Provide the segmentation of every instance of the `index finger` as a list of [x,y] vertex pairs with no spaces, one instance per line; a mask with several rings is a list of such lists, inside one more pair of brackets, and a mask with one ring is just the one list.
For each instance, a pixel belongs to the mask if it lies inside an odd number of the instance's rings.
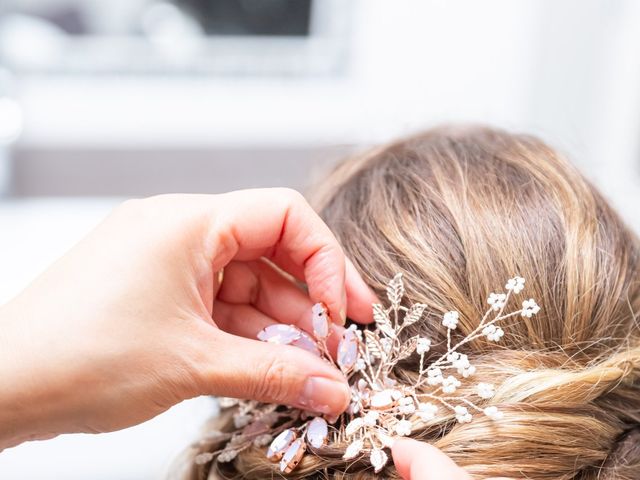
[[358,274],[351,271],[346,275],[346,262],[344,253],[333,233],[314,211],[301,194],[291,189],[274,188],[238,191],[216,196],[215,217],[211,234],[212,245],[211,251],[215,252],[212,261],[214,272],[233,260],[252,260],[265,256],[285,271],[307,284],[312,302],[325,302],[333,319],[344,325],[348,302],[355,307],[348,310],[354,320],[365,322],[371,318],[370,305],[376,301],[374,295]]

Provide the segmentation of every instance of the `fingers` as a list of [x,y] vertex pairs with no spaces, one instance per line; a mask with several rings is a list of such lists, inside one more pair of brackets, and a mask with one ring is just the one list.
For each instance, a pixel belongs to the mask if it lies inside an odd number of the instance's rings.
[[350,392],[345,378],[339,371],[328,363],[301,349],[251,340],[215,330],[210,348],[211,355],[204,370],[208,394],[253,399],[265,402],[290,405],[310,411],[334,415],[343,412],[350,400]]
[[214,270],[221,268],[233,259],[248,260],[266,256],[284,270],[307,283],[312,304],[321,300],[327,305],[334,321],[343,324],[347,314],[347,300],[354,303],[353,320],[367,321],[370,316],[364,307],[373,296],[355,270],[346,275],[346,266],[344,254],[333,234],[299,193],[286,189],[264,189],[234,192],[214,197],[214,229],[211,248],[216,253],[212,261]]
[[443,479],[452,480],[471,480],[471,477],[461,468],[456,465],[450,458],[437,448],[426,443],[416,441],[411,439],[401,438],[394,443],[392,450],[393,459],[397,470],[404,480],[439,480]]
[[[277,271],[264,260],[244,262],[231,262],[225,269],[225,278],[212,311],[214,321],[218,327],[225,331],[251,339],[255,339],[259,331],[272,324],[279,323],[294,325],[309,333],[313,333],[311,314],[312,303],[308,297],[297,285]],[[337,350],[338,344],[344,329],[337,325],[332,325],[327,342],[328,349],[333,355]]]
[[308,331],[311,329],[311,309],[313,304],[307,295],[298,286],[282,275],[264,261],[259,260],[247,262],[231,262],[225,269],[225,279],[218,293],[217,299],[235,305],[247,304],[252,305],[261,312],[280,323],[296,325]]
[[[232,304],[217,300],[213,306],[212,317],[216,325],[225,332],[255,340],[259,332],[268,326],[278,323],[292,324],[312,334],[312,329],[308,324],[310,321],[298,324],[277,321],[250,305],[244,304]],[[330,328],[329,336],[326,340],[327,347],[330,354],[335,358],[339,343],[344,331],[344,327],[333,324]]]

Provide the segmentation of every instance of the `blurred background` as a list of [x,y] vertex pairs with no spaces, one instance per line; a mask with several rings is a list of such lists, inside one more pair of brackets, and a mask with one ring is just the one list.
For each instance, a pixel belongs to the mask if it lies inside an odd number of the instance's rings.
[[[123,198],[169,192],[217,192],[257,186],[289,186],[303,190],[336,160],[368,146],[444,122],[482,122],[539,135],[568,155],[604,192],[636,230],[640,231],[640,1],[620,0],[314,0],[0,0],[0,301],[5,301],[82,236]],[[26,444],[0,453],[0,478],[133,479],[161,478],[172,458],[193,438],[204,419],[216,408],[210,398],[188,401],[144,425],[103,436],[69,435],[48,441]]]

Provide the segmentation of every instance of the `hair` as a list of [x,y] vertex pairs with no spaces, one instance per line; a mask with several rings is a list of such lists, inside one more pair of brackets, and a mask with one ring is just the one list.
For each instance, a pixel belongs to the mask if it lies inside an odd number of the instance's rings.
[[[477,368],[477,378],[496,384],[496,394],[487,404],[498,405],[505,417],[494,422],[478,415],[470,424],[454,424],[447,418],[414,432],[411,436],[434,444],[476,478],[500,477],[563,480],[639,480],[640,474],[640,242],[591,184],[555,151],[534,137],[483,127],[449,127],[430,130],[343,161],[316,189],[313,202],[368,285],[381,296],[390,277],[402,272],[409,302],[427,303],[429,312],[408,333],[428,336],[438,343],[445,339],[440,325],[443,312],[460,311],[459,334],[463,336],[473,330],[486,310],[487,292],[502,290],[506,279],[516,274],[526,278],[526,295],[535,298],[543,310],[532,318],[518,318],[505,326],[506,334],[499,344],[478,340],[466,345],[465,352]],[[298,468],[285,478],[368,479],[377,477],[365,461],[342,461],[343,445],[305,457]],[[194,479],[240,478],[253,479],[281,477],[277,467],[266,459],[261,448],[242,452],[232,465],[189,466],[183,478]],[[398,374],[409,380],[418,368],[416,361],[403,362]],[[400,478],[391,464],[380,474],[385,478]],[[189,453],[190,457],[214,447],[205,442]],[[217,419],[217,428],[229,427],[229,418]]]

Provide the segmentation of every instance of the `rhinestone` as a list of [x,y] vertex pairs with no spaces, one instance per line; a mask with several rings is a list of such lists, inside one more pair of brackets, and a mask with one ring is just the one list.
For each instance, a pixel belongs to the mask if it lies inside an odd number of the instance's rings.
[[292,342],[291,345],[301,348],[310,352],[315,355],[320,357],[321,355],[319,350],[312,338],[307,334],[303,332],[300,332],[300,337]]
[[353,330],[348,329],[343,333],[343,337],[340,342],[338,347],[337,360],[339,366],[344,370],[351,370],[355,364],[358,358],[358,340],[357,336]]
[[312,308],[312,323],[315,337],[320,340],[327,338],[329,331],[329,316],[327,308],[323,303],[316,303]]
[[280,470],[284,473],[289,473],[294,470],[302,458],[306,450],[306,446],[302,439],[298,439],[293,442],[289,447],[282,458],[280,462]]
[[282,432],[273,440],[268,449],[266,455],[268,459],[274,462],[280,461],[288,447],[293,443],[296,438],[295,432],[289,429]]
[[397,402],[396,394],[395,396],[393,390],[384,390],[373,395],[370,400],[370,404],[371,408],[378,410],[384,410],[393,407]]
[[324,445],[328,435],[328,426],[326,421],[322,418],[316,416],[308,425],[306,435],[309,442],[315,449],[320,448]]
[[301,334],[300,330],[292,325],[275,324],[267,327],[259,332],[257,338],[260,340],[271,343],[288,345],[300,338]]

